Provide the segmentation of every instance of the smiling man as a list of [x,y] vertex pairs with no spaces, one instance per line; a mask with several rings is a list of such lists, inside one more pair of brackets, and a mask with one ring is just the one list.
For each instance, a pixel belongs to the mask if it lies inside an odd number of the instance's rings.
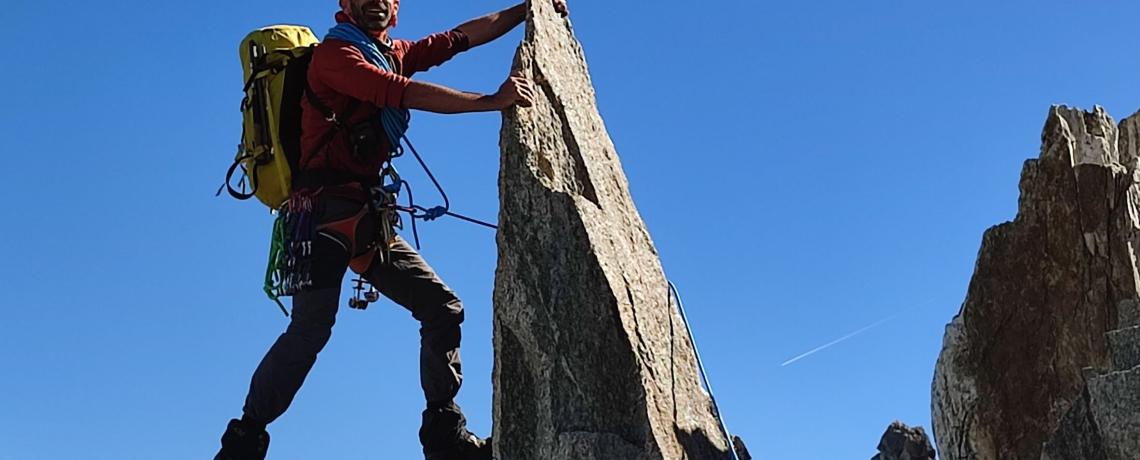
[[[310,271],[311,285],[293,296],[293,315],[287,330],[278,338],[255,371],[241,419],[231,420],[222,438],[222,447],[215,460],[264,460],[270,442],[266,427],[286,411],[331,335],[337,312],[344,273],[351,267],[389,299],[409,310],[421,325],[420,378],[426,401],[419,434],[426,460],[490,460],[491,444],[468,431],[463,413],[454,401],[463,380],[459,351],[463,304],[410,245],[398,237],[391,238],[391,223],[377,212],[375,191],[382,183],[380,172],[398,150],[399,138],[389,139],[391,120],[407,120],[407,109],[452,114],[503,110],[516,105],[527,107],[535,101],[531,83],[518,76],[510,76],[492,96],[467,92],[410,79],[415,74],[444,63],[459,53],[497,39],[525,21],[527,11],[525,3],[466,22],[455,29],[413,42],[391,39],[388,31],[397,24],[400,0],[341,0],[336,25],[313,53],[308,78],[311,90],[302,102],[302,153],[293,188],[313,201],[316,236],[311,243]],[[533,0],[553,2],[559,13],[569,14],[564,0]]]

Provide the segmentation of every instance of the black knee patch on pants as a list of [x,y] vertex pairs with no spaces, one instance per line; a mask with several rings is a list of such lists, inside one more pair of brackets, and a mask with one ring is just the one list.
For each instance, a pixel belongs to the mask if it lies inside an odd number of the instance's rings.
[[453,401],[429,403],[427,408],[423,413],[423,420],[419,436],[425,452],[430,452],[448,449],[455,445],[466,431],[466,419],[458,405]]

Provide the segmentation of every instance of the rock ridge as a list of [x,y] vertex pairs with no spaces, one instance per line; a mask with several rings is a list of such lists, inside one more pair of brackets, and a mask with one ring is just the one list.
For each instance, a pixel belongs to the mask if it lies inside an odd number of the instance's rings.
[[1109,369],[1114,361],[1127,360],[1127,347],[1112,343],[1132,336],[1121,325],[1140,314],[1122,308],[1140,297],[1140,276],[1137,272],[1136,249],[1140,234],[1140,189],[1137,178],[1140,124],[1135,116],[1117,125],[1099,106],[1090,112],[1059,106],[1051,108],[1043,133],[1040,157],[1025,163],[1020,184],[1021,193],[1016,219],[986,231],[967,295],[960,312],[947,327],[932,386],[933,431],[943,460],[1038,459],[1058,429],[1085,432],[1082,427],[1099,410],[1094,404],[1082,409],[1080,401],[1093,401],[1105,385],[1130,384],[1129,378],[1102,376],[1085,383],[1090,369]]
[[599,113],[584,54],[567,20],[559,18],[548,1],[529,2],[526,36],[516,55],[514,70],[533,80],[538,90],[534,107],[505,111],[501,139],[499,257],[494,296],[494,450],[499,460],[675,460],[731,459],[707,393],[702,388],[693,349],[673,302],[655,247],[629,193],[628,183]]

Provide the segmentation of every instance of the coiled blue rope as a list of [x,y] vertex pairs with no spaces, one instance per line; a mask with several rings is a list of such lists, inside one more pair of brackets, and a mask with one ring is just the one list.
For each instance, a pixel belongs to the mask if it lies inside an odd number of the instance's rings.
[[[360,51],[367,61],[381,69],[394,73],[393,68],[372,37],[353,24],[345,22],[330,29],[325,39],[335,39],[350,43]],[[406,137],[412,115],[409,110],[401,108],[385,106],[380,109],[377,115],[390,142],[390,157],[395,158],[401,156],[403,152],[401,143]]]
[[[430,221],[449,214],[449,200],[442,188],[405,134],[410,126],[411,114],[407,109],[386,106],[379,109],[377,116],[390,144],[389,159],[396,159],[404,154],[403,144],[407,143],[415,156],[444,199],[445,204],[425,210],[420,214],[411,217]],[[366,60],[381,69],[394,73],[392,66],[383,54],[372,37],[353,24],[345,22],[330,29],[325,39],[335,39],[347,42],[351,44],[361,51]]]

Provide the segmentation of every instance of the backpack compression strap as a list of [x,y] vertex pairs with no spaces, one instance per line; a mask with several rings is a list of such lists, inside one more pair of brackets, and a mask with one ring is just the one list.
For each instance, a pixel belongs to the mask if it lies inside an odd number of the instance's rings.
[[325,119],[334,125],[324,134],[308,157],[308,161],[300,169],[305,170],[320,151],[321,152],[332,140],[337,133],[343,131],[348,121],[356,112],[361,104],[360,100],[351,97],[345,107],[343,120],[315,95],[307,79],[306,78],[304,86],[304,93],[311,106],[316,109]]
[[[247,200],[255,196],[257,188],[258,175],[256,167],[252,168],[252,173],[243,166],[242,163],[253,158],[253,154],[247,153],[238,157],[228,170],[226,175],[225,186],[232,197],[242,201]],[[241,193],[232,186],[231,181],[238,168],[241,168],[243,172],[243,177],[239,185],[245,190],[245,176],[249,176],[250,180],[250,189],[249,193]],[[219,190],[217,195],[220,195],[222,190]]]

